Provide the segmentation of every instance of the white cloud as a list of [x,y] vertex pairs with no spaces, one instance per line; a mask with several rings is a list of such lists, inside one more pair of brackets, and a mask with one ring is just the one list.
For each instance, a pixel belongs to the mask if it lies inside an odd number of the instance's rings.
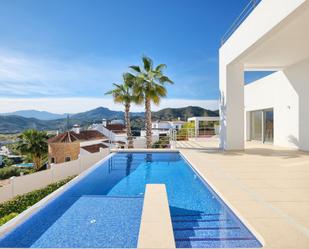
[[0,96],[6,96],[15,97],[19,96],[30,97],[40,97],[67,96],[82,96],[88,95],[103,96],[113,82],[117,82],[121,79],[121,74],[126,70],[129,63],[122,60],[118,60],[114,58],[100,58],[93,56],[70,59],[63,59],[46,56],[45,57],[25,54],[13,51],[6,51],[0,50]]
[[[101,106],[106,107],[112,110],[123,110],[123,106],[119,104],[115,104],[110,98],[32,98],[0,98],[0,113],[11,112],[19,110],[26,110],[33,109],[43,111],[47,111],[55,113],[76,113],[85,111]],[[160,105],[158,106],[153,105],[153,110],[157,110],[169,107],[175,108],[179,107],[194,106],[200,106],[212,110],[218,110],[218,100],[198,100],[176,99],[163,99]],[[143,106],[132,106],[132,111],[143,111]]]

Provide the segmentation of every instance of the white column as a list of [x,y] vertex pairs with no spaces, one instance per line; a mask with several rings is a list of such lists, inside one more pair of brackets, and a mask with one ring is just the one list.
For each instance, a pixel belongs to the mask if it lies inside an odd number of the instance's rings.
[[244,76],[243,65],[239,64],[225,65],[224,61],[220,59],[220,117],[220,148],[227,150],[244,150],[244,131],[245,133],[244,124]]

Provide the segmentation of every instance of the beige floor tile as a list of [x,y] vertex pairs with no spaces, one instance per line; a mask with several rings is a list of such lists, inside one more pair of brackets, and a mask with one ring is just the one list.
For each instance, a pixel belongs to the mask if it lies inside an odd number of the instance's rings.
[[194,166],[222,195],[237,211],[258,233],[262,235],[266,242],[265,248],[274,249],[309,249],[309,168],[308,164],[309,160],[309,153],[300,152],[271,146],[251,143],[247,143],[247,147],[245,151],[235,152],[227,152],[223,153],[218,150],[213,149],[214,143],[201,142],[203,149],[195,150],[191,148],[182,150],[183,153]]

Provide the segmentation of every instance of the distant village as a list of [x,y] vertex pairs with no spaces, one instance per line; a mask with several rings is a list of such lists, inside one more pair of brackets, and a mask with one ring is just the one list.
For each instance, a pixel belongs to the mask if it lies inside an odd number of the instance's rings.
[[[47,140],[48,148],[48,152],[43,166],[40,170],[48,168],[52,164],[57,164],[76,160],[81,156],[96,153],[103,149],[123,149],[128,147],[127,140],[128,142],[125,121],[121,119],[107,120],[103,118],[101,123],[94,123],[83,129],[77,123],[70,129],[62,133],[56,132],[52,132]],[[179,118],[173,121],[157,120],[152,122],[152,137],[153,145],[162,148],[166,148],[170,147],[170,141],[173,131],[178,135],[177,140],[184,140],[191,136],[212,136],[218,134],[219,121],[219,117],[192,117],[184,121]],[[16,148],[17,138],[16,140],[0,142],[0,168],[13,169],[11,173],[3,174],[0,173],[0,180],[4,180],[13,175],[28,174],[33,170],[33,163],[27,156],[19,152]],[[146,140],[146,131],[142,129],[138,131],[133,131],[133,148],[145,148]]]

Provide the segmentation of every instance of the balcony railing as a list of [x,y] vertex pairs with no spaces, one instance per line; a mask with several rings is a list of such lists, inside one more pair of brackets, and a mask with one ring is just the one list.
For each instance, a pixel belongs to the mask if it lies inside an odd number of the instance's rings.
[[[208,140],[208,139],[218,135],[218,129],[214,127],[207,127],[201,128],[197,129],[191,128],[174,129],[162,130],[152,129],[152,149],[164,149],[177,148],[177,142],[179,141],[183,142],[198,139]],[[146,133],[139,130],[132,130],[132,135],[130,140],[125,134],[118,134],[113,140],[109,140],[109,144],[105,144],[111,149],[128,149],[129,147],[135,149],[146,149]]]
[[230,27],[226,32],[221,39],[221,46],[226,42],[237,29],[249,15],[256,7],[262,0],[250,0],[246,6]]

